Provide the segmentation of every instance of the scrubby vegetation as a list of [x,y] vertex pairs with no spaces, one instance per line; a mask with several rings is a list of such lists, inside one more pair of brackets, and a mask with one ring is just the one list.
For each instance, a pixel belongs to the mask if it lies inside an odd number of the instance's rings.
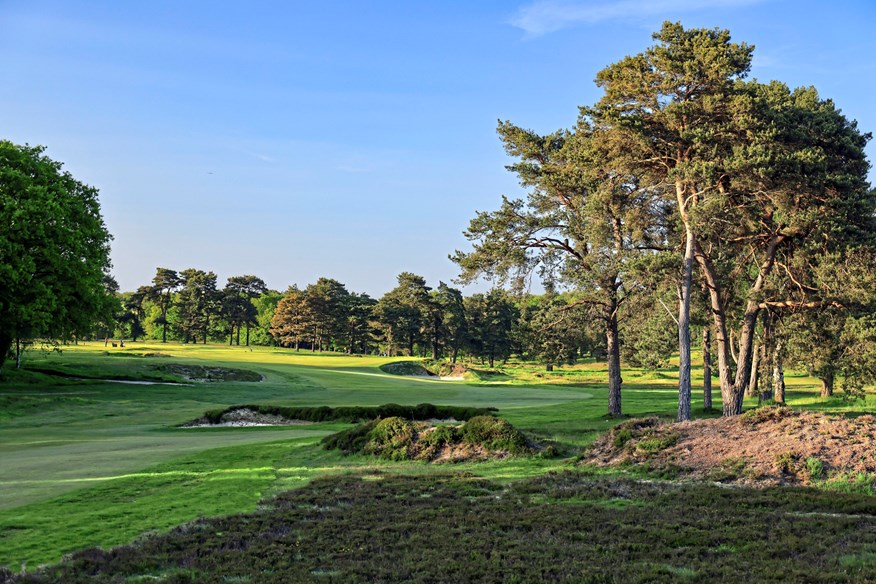
[[323,441],[324,448],[340,450],[347,454],[358,453],[374,455],[382,459],[397,461],[409,460],[430,461],[438,460],[457,461],[512,455],[530,454],[534,451],[525,436],[505,420],[490,415],[480,415],[470,419],[462,425],[437,425],[415,422],[399,417],[391,417],[371,421],[326,437]]
[[750,410],[738,418],[706,419],[680,424],[671,423],[655,417],[628,420],[614,427],[581,458],[585,463],[612,466],[641,465],[652,471],[671,472],[694,478],[755,484],[809,484],[831,489],[873,492],[876,461],[872,455],[876,442],[876,417],[865,415],[848,418],[801,411],[781,406],[769,406]]
[[167,581],[172,582],[388,582],[411,581],[448,582],[484,581],[619,582],[815,582],[869,581],[876,577],[876,502],[873,498],[802,489],[722,490],[704,485],[653,483],[567,472],[539,477],[505,486],[464,474],[423,477],[371,475],[318,479],[306,487],[264,502],[257,512],[198,521],[111,551],[94,548],[75,553],[62,563],[13,580],[34,583]]

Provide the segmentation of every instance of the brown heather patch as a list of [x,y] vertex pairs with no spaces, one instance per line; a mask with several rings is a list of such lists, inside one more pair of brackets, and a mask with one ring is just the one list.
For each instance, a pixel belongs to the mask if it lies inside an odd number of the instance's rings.
[[818,480],[845,479],[858,476],[871,477],[876,474],[876,418],[870,415],[853,418],[798,411],[782,407],[764,407],[738,416],[676,423],[664,422],[654,418],[627,421],[617,426],[596,442],[592,448],[582,459],[582,463],[603,466],[615,466],[629,464],[645,464],[654,469],[672,469],[684,477],[763,486],[783,484],[809,484]]

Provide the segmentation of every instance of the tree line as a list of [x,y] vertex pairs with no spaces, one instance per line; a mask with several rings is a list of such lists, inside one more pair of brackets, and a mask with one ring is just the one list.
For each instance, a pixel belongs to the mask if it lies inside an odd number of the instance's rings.
[[446,358],[455,364],[460,355],[493,366],[515,355],[542,361],[548,368],[602,352],[593,335],[586,335],[589,319],[569,295],[550,293],[542,296],[514,295],[498,287],[486,293],[464,296],[460,290],[441,282],[433,290],[422,277],[406,271],[398,276],[397,286],[378,299],[348,290],[342,282],[324,277],[300,290],[295,284],[282,293],[267,288],[262,279],[251,275],[230,277],[220,290],[215,273],[196,269],[177,271],[159,267],[151,284],[142,286],[133,292],[115,293],[116,305],[112,318],[98,323],[94,338],[147,339],[188,343],[226,342],[230,345],[272,345],[301,350]]

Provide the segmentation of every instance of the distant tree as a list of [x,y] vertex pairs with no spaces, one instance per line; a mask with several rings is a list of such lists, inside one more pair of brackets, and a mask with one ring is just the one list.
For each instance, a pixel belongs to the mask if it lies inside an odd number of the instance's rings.
[[367,294],[350,293],[346,309],[346,341],[347,351],[352,354],[359,353],[365,354],[369,352],[369,347],[373,334],[371,323],[372,319],[372,309],[377,302]]
[[78,181],[61,169],[62,165],[43,154],[44,148],[17,145],[0,139],[0,277],[0,367],[15,344],[18,364],[22,343],[35,338],[64,340],[89,332],[97,317],[106,313],[113,302],[103,282],[110,268],[109,252],[110,236],[101,217],[97,190]]
[[93,331],[95,337],[105,339],[105,340],[114,335],[118,320],[122,313],[122,306],[119,294],[119,286],[115,279],[109,275],[105,275],[102,284],[107,296],[107,303],[97,316]]
[[238,333],[237,344],[240,345],[239,335],[241,325],[245,325],[246,329],[245,343],[248,347],[250,343],[250,326],[257,323],[257,312],[253,304],[253,299],[268,291],[264,281],[253,275],[229,277],[225,287],[226,301],[233,308],[230,312],[233,316],[232,326],[236,324]]
[[252,331],[252,343],[258,345],[272,345],[276,344],[274,339],[270,333],[271,322],[279,302],[284,297],[282,293],[272,290],[267,290],[264,294],[253,299],[253,305],[256,311],[256,324]]
[[833,395],[841,378],[845,397],[863,397],[864,385],[876,382],[876,314],[869,310],[855,315],[842,308],[827,308],[820,311],[796,314],[786,320],[787,359],[805,369],[821,381],[821,397],[827,398]]
[[513,344],[512,337],[513,324],[520,314],[515,304],[504,290],[495,287],[486,294],[476,294],[466,299],[467,318],[470,324],[470,349],[475,356],[488,363],[490,367],[494,367],[496,360],[506,361],[510,356]]
[[178,294],[177,303],[179,318],[178,326],[185,342],[196,342],[200,334],[205,345],[211,330],[211,325],[218,316],[220,303],[220,293],[217,287],[217,277],[215,273],[196,269],[186,269],[181,272],[181,289]]
[[521,308],[519,333],[521,337],[520,341],[529,357],[544,364],[549,372],[556,366],[574,361],[582,341],[582,332],[580,326],[580,315],[583,305],[570,305],[560,294],[550,293],[540,297],[530,298]]
[[160,319],[155,320],[155,323],[162,326],[162,342],[167,343],[168,311],[173,302],[173,294],[180,286],[182,281],[178,273],[174,270],[158,267],[150,289],[150,297],[159,307],[161,312]]
[[415,344],[422,342],[424,329],[430,305],[429,291],[424,278],[409,272],[404,272],[398,275],[398,285],[378,300],[373,313],[378,327],[383,333],[387,343],[387,354],[392,354],[402,342],[407,348],[407,353],[413,356]]
[[315,349],[321,351],[325,348],[330,348],[343,334],[345,327],[350,294],[344,285],[335,279],[322,277],[305,289],[305,298],[312,316],[313,334]]
[[123,311],[119,318],[119,323],[123,328],[127,328],[127,335],[130,336],[132,341],[136,342],[137,338],[145,334],[144,321],[145,316],[143,303],[150,296],[150,291],[148,286],[141,286],[135,292],[125,293],[121,296]]
[[676,304],[677,298],[675,292],[666,288],[658,288],[647,294],[636,295],[627,307],[627,315],[623,323],[623,330],[626,341],[622,349],[623,360],[633,366],[649,369],[659,369],[668,366],[670,358],[678,347],[677,322],[669,307]]
[[441,319],[440,330],[443,331],[445,343],[450,352],[451,363],[455,364],[460,351],[467,341],[469,332],[468,322],[466,316],[464,299],[460,290],[451,287],[440,281],[438,288],[432,292],[432,302],[439,307],[439,314]]
[[299,352],[301,343],[306,341],[314,328],[314,317],[304,292],[294,286],[289,288],[279,301],[272,317],[270,329],[270,334],[281,346],[294,347]]

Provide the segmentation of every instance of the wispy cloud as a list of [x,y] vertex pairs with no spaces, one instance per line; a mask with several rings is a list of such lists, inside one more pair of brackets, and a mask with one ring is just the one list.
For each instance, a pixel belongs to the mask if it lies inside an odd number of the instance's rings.
[[767,0],[591,0],[587,1],[555,0],[538,0],[522,7],[510,22],[514,26],[521,29],[531,36],[539,36],[580,24],[593,24],[622,18],[659,15],[668,13],[691,12],[707,9],[745,7],[763,2]]

